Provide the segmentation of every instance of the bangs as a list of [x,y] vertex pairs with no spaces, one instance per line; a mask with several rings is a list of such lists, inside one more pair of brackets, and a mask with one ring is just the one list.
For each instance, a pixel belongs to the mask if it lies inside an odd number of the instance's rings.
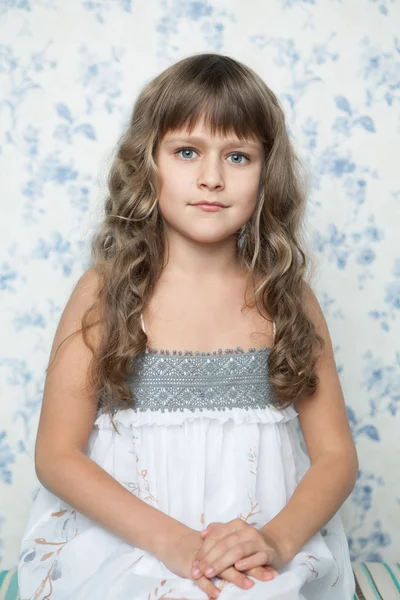
[[218,134],[225,136],[234,134],[241,140],[258,140],[267,145],[272,140],[271,123],[262,90],[254,82],[246,71],[241,69],[239,64],[230,61],[221,56],[210,55],[209,61],[202,60],[202,69],[197,69],[192,61],[186,69],[184,62],[181,69],[175,73],[175,77],[169,78],[154,108],[153,117],[153,126],[157,132],[159,142],[167,132],[186,130],[190,134],[198,122],[202,119],[212,135]]

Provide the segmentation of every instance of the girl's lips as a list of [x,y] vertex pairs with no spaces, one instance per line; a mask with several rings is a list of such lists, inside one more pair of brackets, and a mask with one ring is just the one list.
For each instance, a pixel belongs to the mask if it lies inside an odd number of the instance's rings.
[[209,212],[215,212],[223,209],[227,207],[225,207],[216,205],[204,204],[198,204],[194,205],[191,206],[193,206]]

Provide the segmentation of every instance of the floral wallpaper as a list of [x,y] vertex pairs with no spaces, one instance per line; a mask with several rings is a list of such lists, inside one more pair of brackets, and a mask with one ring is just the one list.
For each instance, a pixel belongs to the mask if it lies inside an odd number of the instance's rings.
[[259,0],[248,2],[220,0],[150,0],[145,3],[132,0],[0,0],[0,153],[1,193],[0,321],[0,570],[16,566],[22,533],[39,484],[34,471],[34,446],[49,351],[60,315],[79,276],[89,265],[88,245],[105,193],[105,183],[116,141],[127,124],[135,97],[143,85],[173,62],[190,54],[210,51],[227,54],[252,66],[278,95],[284,107],[291,136],[309,172],[307,227],[309,246],[316,259],[315,290],[327,320],[360,464],[356,488],[341,510],[353,560],[398,560],[400,541],[400,493],[398,472],[400,384],[400,245],[399,114],[400,100],[400,3],[393,0]]

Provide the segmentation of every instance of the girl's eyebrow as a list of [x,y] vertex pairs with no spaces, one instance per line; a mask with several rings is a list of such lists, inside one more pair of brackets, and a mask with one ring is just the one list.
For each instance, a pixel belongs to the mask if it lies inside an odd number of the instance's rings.
[[[172,137],[166,136],[164,140],[166,144],[179,143],[194,143],[199,144],[206,143],[206,140],[203,138],[194,136],[182,137]],[[224,145],[230,147],[252,147],[256,149],[260,149],[260,146],[255,143],[249,142],[242,140],[234,140],[226,142]]]

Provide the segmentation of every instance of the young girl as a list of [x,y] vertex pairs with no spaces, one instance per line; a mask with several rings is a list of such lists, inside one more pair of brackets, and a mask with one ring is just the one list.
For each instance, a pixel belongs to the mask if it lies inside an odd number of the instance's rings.
[[[257,600],[352,600],[355,588],[346,536],[337,511],[354,488],[358,466],[327,326],[315,296],[305,279],[306,256],[300,232],[306,197],[278,98],[252,70],[228,56],[201,53],[179,61],[155,78],[141,92],[111,168],[104,220],[93,240],[92,265],[79,280],[62,315],[50,355],[35,451],[35,469],[41,485],[23,536],[18,570],[21,599],[72,600],[240,599]],[[295,425],[297,416],[308,451],[303,451]]]

